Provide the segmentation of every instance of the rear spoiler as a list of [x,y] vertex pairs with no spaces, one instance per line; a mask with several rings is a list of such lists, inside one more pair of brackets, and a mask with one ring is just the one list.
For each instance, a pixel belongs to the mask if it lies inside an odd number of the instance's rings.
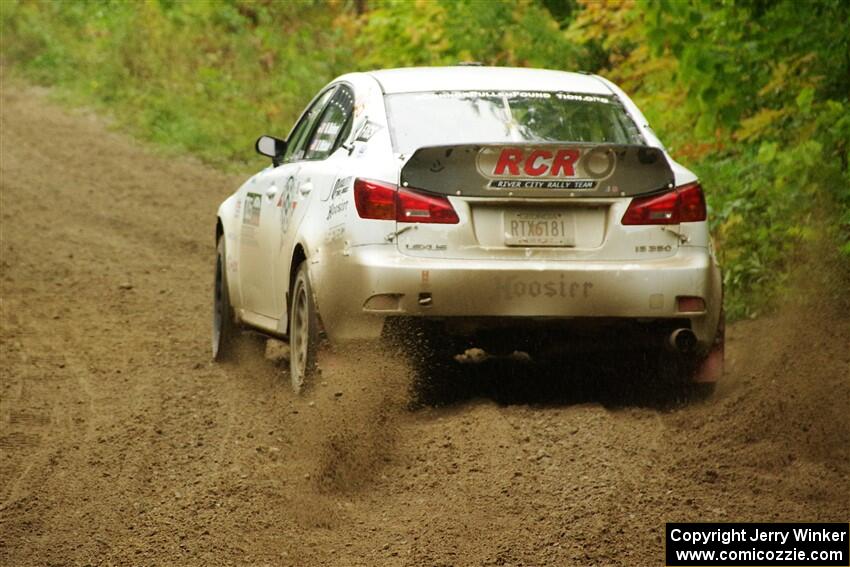
[[652,146],[584,143],[534,143],[468,144],[424,147],[415,151],[401,169],[400,180],[402,185],[445,195],[460,195],[478,197],[614,197],[648,194],[672,188],[674,181],[673,171],[663,151]]

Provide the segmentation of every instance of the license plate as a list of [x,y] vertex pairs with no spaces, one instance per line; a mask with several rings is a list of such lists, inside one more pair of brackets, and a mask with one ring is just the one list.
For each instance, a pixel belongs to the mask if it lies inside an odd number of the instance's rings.
[[572,214],[562,211],[550,211],[532,210],[530,211],[513,211],[503,213],[503,222],[505,242],[506,246],[539,246],[568,247],[575,246],[575,226]]

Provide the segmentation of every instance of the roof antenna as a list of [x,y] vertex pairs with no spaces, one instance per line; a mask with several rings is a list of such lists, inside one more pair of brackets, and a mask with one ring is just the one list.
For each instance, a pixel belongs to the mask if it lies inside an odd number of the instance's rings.
[[457,63],[456,62],[456,66],[472,66],[477,67],[484,66],[483,63],[476,61],[461,61]]

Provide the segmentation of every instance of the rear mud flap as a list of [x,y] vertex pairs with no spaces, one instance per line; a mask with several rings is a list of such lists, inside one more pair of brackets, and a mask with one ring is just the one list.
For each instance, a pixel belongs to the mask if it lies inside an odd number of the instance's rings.
[[706,357],[699,365],[692,380],[697,383],[710,383],[719,381],[722,377],[724,373],[725,359],[725,315],[721,312],[717,333],[714,344]]

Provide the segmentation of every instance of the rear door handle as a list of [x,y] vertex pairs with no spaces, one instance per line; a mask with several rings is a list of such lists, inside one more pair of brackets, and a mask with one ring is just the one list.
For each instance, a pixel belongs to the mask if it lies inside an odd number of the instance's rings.
[[308,180],[308,181],[304,182],[299,188],[300,192],[302,195],[306,195],[310,193],[312,191],[313,187],[312,182]]
[[277,188],[274,184],[267,189],[265,193],[266,197],[270,200],[274,198],[274,197],[277,193]]

